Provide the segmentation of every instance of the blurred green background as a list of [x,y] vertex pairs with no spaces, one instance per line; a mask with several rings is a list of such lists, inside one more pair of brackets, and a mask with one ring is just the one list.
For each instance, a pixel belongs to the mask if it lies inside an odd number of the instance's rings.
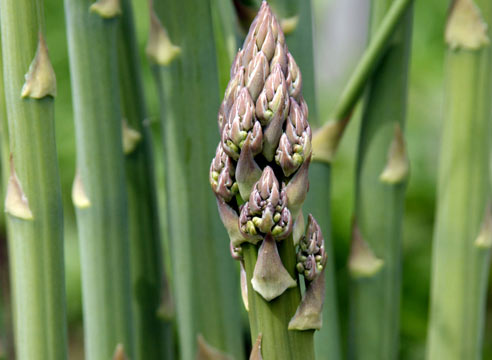
[[[401,324],[401,359],[423,359],[427,326],[432,234],[435,209],[436,177],[442,119],[444,53],[443,32],[449,0],[416,1],[415,10],[407,126],[406,132],[411,163],[411,177],[407,191],[403,246],[403,278]],[[70,196],[75,167],[75,154],[74,131],[63,5],[60,0],[45,0],[45,12],[47,27],[47,40],[58,83],[58,94],[56,100],[56,126],[65,215],[66,251],[66,273],[71,360],[82,358],[82,314],[79,263],[74,214]],[[316,66],[319,111],[322,119],[326,119],[366,43],[367,14],[370,0],[313,0],[314,7]],[[359,126],[358,116],[355,116],[348,129],[334,163],[332,200],[333,218],[333,236],[335,245],[337,282],[343,335],[347,334],[348,291],[347,263],[353,202],[355,158]],[[147,0],[133,0],[151,122],[155,140],[158,176],[162,195],[163,171],[160,159],[162,155],[156,91],[144,51],[148,27],[148,13]],[[492,293],[489,289],[484,359],[492,359]],[[6,242],[2,240],[0,253],[2,296],[6,294]],[[0,346],[0,356],[11,351]],[[210,120],[210,126],[216,126],[216,118]],[[4,314],[8,321],[8,310]]]

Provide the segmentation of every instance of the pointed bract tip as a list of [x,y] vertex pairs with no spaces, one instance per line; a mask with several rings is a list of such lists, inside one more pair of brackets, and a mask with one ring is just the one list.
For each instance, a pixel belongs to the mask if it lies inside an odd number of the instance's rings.
[[477,50],[488,45],[490,41],[487,32],[488,27],[482,16],[480,10],[473,0],[455,0],[450,11],[446,27],[445,36],[446,43],[450,46],[451,49],[460,49]]
[[197,339],[197,351],[196,360],[232,360],[234,359],[230,356],[210,345],[204,338],[201,334],[198,334]]
[[173,44],[170,39],[167,31],[163,26],[157,16],[155,11],[151,10],[150,17],[150,23],[149,36],[146,51],[147,55],[151,61],[161,66],[167,66],[181,54],[181,48]]
[[5,212],[11,215],[20,219],[27,220],[33,220],[33,215],[29,205],[28,199],[23,191],[21,184],[17,176],[13,163],[12,156],[11,158],[11,173],[8,181],[6,197],[5,202]]
[[263,360],[262,353],[261,354],[262,337],[262,333],[259,333],[257,338],[255,342],[255,344],[253,344],[252,350],[250,355],[249,360]]
[[128,359],[125,353],[123,344],[119,343],[120,344],[117,344],[115,351],[113,355],[113,360],[128,360]]
[[85,187],[84,186],[80,175],[78,171],[77,170],[75,177],[72,188],[72,201],[74,205],[75,206],[80,209],[85,209],[90,207],[91,206],[91,202],[88,197],[85,191]]
[[297,309],[295,314],[289,322],[288,327],[289,330],[296,330],[300,331],[313,330],[320,330],[322,326],[322,313],[325,294],[325,277],[323,272],[322,274],[309,284],[300,304]]
[[103,18],[109,19],[118,16],[122,14],[120,0],[98,0],[90,6],[89,11],[96,13]]
[[356,222],[354,221],[352,236],[352,241],[349,259],[349,269],[353,278],[369,278],[374,276],[380,272],[384,264],[383,260],[377,258],[370,247],[364,239]]
[[339,143],[346,127],[350,119],[350,115],[342,120],[331,120],[314,132],[312,140],[312,147],[313,161],[323,162],[331,164],[338,148]]
[[142,136],[140,132],[128,126],[127,122],[124,119],[122,122],[122,139],[123,151],[125,155],[132,153],[136,149],[142,138]]
[[253,289],[257,292],[267,301],[271,301],[284,293],[288,289],[297,286],[297,283],[290,275],[283,265],[282,261],[279,254],[275,240],[268,234],[263,241],[258,252],[258,256],[251,282]]
[[24,98],[30,97],[36,99],[41,99],[47,96],[56,97],[56,76],[49,58],[48,49],[42,33],[39,33],[38,45],[35,56],[25,77],[25,82],[21,91],[21,97]]
[[239,189],[240,196],[244,199],[248,199],[250,195],[255,183],[258,181],[262,174],[261,168],[258,165],[254,159],[253,151],[252,153],[251,148],[251,142],[252,134],[250,133],[247,137],[242,148],[237,164],[236,171],[236,179]]
[[389,148],[387,164],[380,176],[380,181],[390,184],[397,184],[403,182],[408,176],[410,170],[410,166],[407,153],[406,146],[403,133],[398,122],[395,126],[394,136]]
[[479,234],[474,243],[477,248],[486,249],[490,249],[492,246],[492,203],[489,203],[486,208],[484,217]]

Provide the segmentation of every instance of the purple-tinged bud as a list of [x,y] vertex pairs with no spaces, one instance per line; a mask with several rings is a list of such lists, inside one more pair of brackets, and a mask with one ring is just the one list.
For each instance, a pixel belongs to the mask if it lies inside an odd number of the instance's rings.
[[235,160],[238,160],[241,149],[248,135],[251,134],[251,150],[255,155],[261,152],[262,149],[263,137],[261,126],[254,116],[254,104],[246,88],[242,88],[240,91],[238,96],[232,107],[222,132],[222,145],[226,153]]
[[249,134],[241,150],[240,156],[236,168],[236,180],[238,184],[240,194],[243,199],[248,199],[255,184],[260,178],[263,172],[254,159],[254,155],[251,149],[251,134]]
[[241,90],[245,85],[245,67],[239,67],[236,72],[234,76],[230,80],[225,91],[223,103],[224,113],[226,120],[228,117],[231,109]]
[[253,289],[261,295],[265,300],[270,301],[284,293],[289,288],[294,287],[297,285],[296,281],[292,278],[283,265],[277,249],[276,241],[272,237],[271,235],[267,235],[262,243],[258,252],[258,256],[251,282]]
[[285,176],[291,176],[311,154],[311,143],[312,135],[310,126],[301,108],[292,97],[290,100],[290,110],[288,115],[286,128],[280,139],[275,158],[277,163],[279,164],[283,171]]
[[221,134],[226,121],[226,118],[224,108],[224,103],[223,101],[219,109],[218,116],[218,120],[217,118],[218,124],[219,134]]
[[279,64],[284,74],[287,74],[288,68],[288,64],[287,51],[284,44],[278,43],[276,45],[274,54],[270,64],[270,65],[272,69],[275,65]]
[[230,75],[231,80],[234,77],[238,70],[242,65],[243,61],[243,50],[239,50],[236,55],[235,60],[234,58],[233,62],[231,66]]
[[281,118],[282,125],[288,113],[290,100],[288,96],[286,82],[280,65],[278,64],[271,68],[273,69],[266,81],[263,89],[256,103],[256,115],[258,119],[263,126],[268,126],[275,118]]
[[293,220],[290,212],[287,207],[287,197],[284,189],[280,190],[279,184],[271,167],[266,167],[263,171],[262,176],[255,185],[247,203],[242,207],[239,219],[239,226],[240,230],[246,237],[271,234],[277,240],[282,240],[289,236],[292,231]]
[[210,183],[214,192],[225,201],[228,202],[238,193],[238,185],[236,182],[234,177],[235,173],[235,167],[231,159],[224,151],[220,143],[217,148],[215,157],[212,161],[210,168],[209,177]]
[[299,244],[299,249],[297,255],[297,264],[296,266],[299,273],[303,275],[307,281],[312,281],[323,272],[327,259],[327,255],[325,251],[324,239],[319,225],[311,214],[308,217],[308,223],[305,236],[301,240]]
[[247,66],[246,77],[246,86],[248,89],[253,100],[256,101],[265,83],[266,78],[269,74],[269,63],[267,58],[263,52],[258,52],[250,62]]
[[300,95],[302,90],[302,76],[297,64],[291,54],[287,52],[288,62],[288,66],[287,75],[286,79],[289,93],[289,95],[297,100],[299,100]]

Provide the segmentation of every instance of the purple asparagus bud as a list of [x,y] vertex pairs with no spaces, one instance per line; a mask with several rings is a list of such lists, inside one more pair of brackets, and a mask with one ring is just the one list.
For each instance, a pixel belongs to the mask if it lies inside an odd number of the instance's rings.
[[290,98],[290,109],[285,130],[280,139],[275,158],[276,161],[280,166],[287,177],[293,174],[311,154],[311,148],[312,132],[302,107],[297,102],[294,98]]
[[212,188],[216,195],[228,202],[237,194],[239,189],[234,177],[235,173],[235,166],[232,160],[225,152],[221,144],[219,144],[216,151],[216,154],[210,166],[209,178]]
[[226,153],[232,158],[237,161],[239,157],[241,149],[249,133],[253,134],[250,140],[251,152],[256,155],[262,151],[263,136],[261,125],[256,119],[254,115],[254,104],[247,89],[242,87],[232,107],[222,131],[222,145]]
[[271,234],[274,239],[281,240],[289,236],[292,230],[292,219],[291,214],[287,207],[287,197],[284,189],[281,190],[277,179],[273,171],[270,167],[266,167],[263,171],[262,175],[258,182],[256,183],[247,203],[242,208],[239,220],[239,226],[240,230],[246,237]]

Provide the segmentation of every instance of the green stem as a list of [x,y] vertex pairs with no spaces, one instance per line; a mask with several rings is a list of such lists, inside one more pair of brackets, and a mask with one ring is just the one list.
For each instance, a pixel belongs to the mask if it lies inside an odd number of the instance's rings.
[[[449,47],[446,62],[446,85],[445,112],[439,172],[437,212],[433,248],[430,315],[427,355],[427,359],[481,359],[485,317],[487,282],[492,241],[490,205],[490,135],[492,78],[490,45],[482,43],[485,35],[490,37],[491,32],[483,27],[483,21],[490,24],[492,19],[492,6],[489,1],[476,1],[475,11],[470,11],[467,5],[474,5],[471,1],[456,0],[450,13],[446,33]],[[461,16],[468,20],[474,31],[468,32],[452,19],[456,16]],[[482,15],[477,12],[479,6]]]
[[[13,1],[2,0],[0,4],[1,10],[1,26],[5,90],[12,160],[6,206],[8,226],[10,230],[9,245],[15,326],[16,359],[66,359],[67,355],[63,255],[63,220],[60,184],[55,142],[53,85],[55,86],[54,74],[48,59],[44,39],[42,2],[25,0]],[[42,81],[34,76],[27,80],[31,85],[24,87],[24,75],[29,72],[33,75],[46,75]],[[49,88],[48,92],[35,90],[37,86]],[[37,62],[30,68],[36,53]]]
[[159,309],[162,301],[170,296],[161,256],[159,220],[157,211],[155,183],[150,129],[145,121],[148,117],[140,71],[140,65],[136,40],[131,0],[121,0],[122,14],[120,25],[119,39],[120,88],[122,103],[122,114],[127,124],[123,134],[126,145],[126,173],[128,196],[131,266],[133,305],[136,342],[136,359],[171,359],[173,355],[172,326],[167,318],[165,322],[159,315],[160,310],[165,312],[169,309]]
[[[357,164],[355,216],[350,263],[352,281],[351,310],[350,357],[356,359],[393,359],[398,357],[399,335],[401,264],[401,230],[408,165],[402,132],[404,128],[407,96],[407,79],[412,27],[412,8],[407,8],[398,26],[371,79],[363,115],[359,143]],[[391,4],[392,0],[379,0],[373,2],[371,14],[371,34],[375,32]]]
[[129,358],[135,358],[134,354],[131,297],[128,223],[124,160],[122,148],[122,121],[118,83],[117,32],[118,21],[109,14],[102,15],[86,0],[66,0],[65,4],[75,122],[78,172],[72,193],[76,211],[81,254],[85,347],[86,359],[110,359],[118,346],[122,345],[124,351]]
[[[189,0],[162,0],[155,3],[162,22],[166,27],[172,42],[181,48],[181,52],[166,65],[155,67],[156,80],[160,90],[162,123],[164,132],[165,160],[169,226],[173,272],[173,290],[176,306],[179,338],[180,358],[190,360],[196,358],[197,338],[200,333],[208,344],[239,359],[244,358],[242,342],[237,273],[229,253],[228,238],[218,217],[215,200],[209,188],[208,174],[209,162],[213,156],[218,139],[217,122],[217,110],[219,106],[219,89],[216,50],[211,42],[213,34],[210,0],[197,1]],[[187,14],[183,17],[178,17],[174,14]]]
[[[258,253],[258,246],[245,243],[242,247],[247,278],[249,314],[252,344],[262,334],[261,352],[265,360],[283,359],[288,360],[314,360],[313,330],[306,331],[288,330],[289,321],[295,313],[301,299],[300,288],[299,286],[286,290],[281,296],[269,302],[253,289],[251,283]],[[291,236],[278,244],[278,250],[284,266],[292,277],[296,279],[296,257]]]

